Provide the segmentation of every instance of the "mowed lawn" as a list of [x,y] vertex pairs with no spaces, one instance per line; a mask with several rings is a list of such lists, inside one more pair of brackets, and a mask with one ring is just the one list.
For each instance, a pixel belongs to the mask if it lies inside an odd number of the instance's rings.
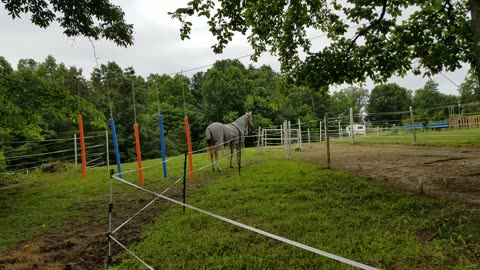
[[[271,233],[347,258],[382,269],[480,269],[480,216],[478,207],[391,189],[344,172],[323,169],[321,165],[308,164],[297,160],[285,160],[283,151],[260,151],[250,150],[243,153],[244,167],[240,176],[236,169],[228,169],[223,162],[224,172],[206,172],[195,179],[201,187],[187,193],[187,203],[200,208]],[[156,269],[351,269],[352,267],[243,229],[189,209],[183,215],[181,207],[175,206],[158,217],[154,224],[145,228],[142,242],[130,247],[133,252]],[[143,265],[126,253],[125,260],[115,269],[142,269]]]

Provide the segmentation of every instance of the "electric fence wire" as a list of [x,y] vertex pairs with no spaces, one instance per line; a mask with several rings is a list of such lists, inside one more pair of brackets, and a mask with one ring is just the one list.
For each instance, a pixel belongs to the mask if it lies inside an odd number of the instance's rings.
[[[179,205],[215,218],[250,231],[257,233],[276,240],[284,243],[292,245],[297,247],[317,254],[361,269],[372,270],[378,270],[378,269],[340,256],[314,248],[292,240],[267,232],[242,223],[233,220],[210,212],[176,200],[158,193],[136,185],[114,175],[113,178],[119,181],[138,189],[146,192],[173,203]],[[114,241],[140,261],[142,263],[150,269],[154,269],[145,262],[117,240],[115,239]],[[109,237],[113,240],[113,236],[109,233]]]

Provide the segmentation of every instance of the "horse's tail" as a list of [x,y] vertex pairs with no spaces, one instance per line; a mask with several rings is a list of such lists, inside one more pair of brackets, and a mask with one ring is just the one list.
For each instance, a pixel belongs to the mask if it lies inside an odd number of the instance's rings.
[[210,151],[210,147],[214,146],[215,144],[212,132],[211,131],[208,127],[206,130],[206,134],[205,135],[206,137],[207,147],[209,147],[209,151]]

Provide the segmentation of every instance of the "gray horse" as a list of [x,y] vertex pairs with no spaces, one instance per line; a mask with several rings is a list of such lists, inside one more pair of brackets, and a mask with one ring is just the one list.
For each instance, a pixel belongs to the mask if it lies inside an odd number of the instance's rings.
[[[232,164],[233,148],[234,146],[241,147],[243,143],[244,137],[249,134],[249,132],[254,130],[252,112],[248,112],[233,122],[229,124],[224,124],[217,122],[210,124],[206,129],[206,139],[211,160],[212,171],[215,171],[214,164],[214,155],[215,157],[216,163],[219,173],[221,170],[218,159],[218,149],[227,145],[229,145],[231,150],[230,161],[230,167],[233,168]],[[238,150],[237,151],[237,159],[240,163],[239,157],[240,158]]]

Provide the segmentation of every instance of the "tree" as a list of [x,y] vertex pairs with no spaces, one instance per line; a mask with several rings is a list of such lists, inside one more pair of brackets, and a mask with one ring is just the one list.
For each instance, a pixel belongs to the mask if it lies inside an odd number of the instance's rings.
[[14,71],[8,62],[2,57],[0,57],[0,70],[3,74],[0,78],[0,111],[2,116],[0,120],[0,133],[7,136],[23,136],[23,138],[37,139],[41,140],[45,138],[57,121],[69,120],[73,124],[79,113],[89,119],[89,123],[101,127],[105,126],[105,119],[101,113],[94,108],[92,104],[82,97],[77,96],[76,90],[73,96],[64,83],[64,74],[66,69],[63,64],[57,64],[55,58],[48,56],[43,63],[38,63],[30,59],[23,59],[19,61],[17,69]]
[[479,83],[477,75],[470,71],[468,75],[458,89],[460,93],[460,103],[464,105],[462,105],[463,112],[468,113],[476,113],[480,112],[480,107],[478,103],[480,99],[480,90]]
[[[192,16],[206,17],[211,33],[218,41],[213,47],[214,52],[220,53],[232,39],[234,33],[248,34],[248,40],[254,51],[253,60],[257,59],[262,52],[268,51],[278,55],[282,70],[291,75],[300,83],[321,91],[323,86],[335,83],[353,83],[370,78],[376,82],[384,82],[393,75],[404,75],[411,70],[416,74],[432,75],[445,70],[454,71],[466,62],[476,67],[476,74],[480,73],[480,29],[480,1],[457,0],[385,0],[365,1],[361,0],[303,1],[259,0],[260,1],[195,0],[188,2],[186,7],[176,9],[171,16],[182,23],[180,34],[182,39],[189,38],[192,26],[188,18]],[[311,52],[311,42],[306,34],[313,29],[323,31],[331,40],[321,51]],[[300,61],[299,54],[302,50],[308,55],[304,61]],[[356,33],[352,39],[348,30],[355,28]]]
[[411,104],[411,93],[406,89],[401,87],[396,84],[382,84],[384,85],[379,85],[372,89],[367,107],[367,118],[371,121],[378,122],[379,125],[389,121],[397,124],[406,116],[408,116],[408,111]]
[[244,111],[253,111],[254,114],[255,124],[262,127],[269,127],[283,122],[279,118],[281,108],[280,105],[282,87],[281,82],[281,78],[271,67],[263,65],[259,68],[255,68],[254,66],[250,65],[247,71],[246,76],[249,81],[251,86],[251,90],[245,99],[244,106]]
[[[63,63],[57,64],[54,56],[48,56],[43,62],[38,63],[29,59],[20,60],[17,69],[13,70],[6,60],[0,56],[0,71],[2,75],[0,79],[0,136],[4,142],[18,141],[14,144],[5,143],[0,146],[0,172],[4,168],[11,170],[35,166],[46,162],[51,159],[43,153],[57,153],[56,157],[65,160],[71,154],[63,152],[64,145],[53,143],[41,143],[47,139],[71,139],[74,133],[78,130],[77,119],[79,114],[83,114],[86,133],[94,129],[92,127],[106,127],[104,115],[98,110],[83,96],[78,95],[79,84],[86,82],[79,71],[73,67],[67,69]],[[28,155],[19,162],[15,159],[4,158],[1,152],[8,153],[8,157]],[[75,92],[68,89],[75,84]],[[72,78],[75,79],[70,83],[65,83]]]
[[126,47],[133,44],[133,25],[125,23],[124,13],[120,7],[114,5],[108,0],[99,0],[95,1],[81,0],[66,0],[62,1],[48,0],[2,0],[9,15],[14,19],[20,18],[24,14],[31,15],[31,22],[36,25],[46,29],[55,19],[64,30],[64,34],[71,38],[80,35],[97,40],[101,38],[114,41],[117,45]]
[[416,111],[418,111],[416,118],[427,124],[430,122],[440,121],[448,118],[448,105],[455,105],[458,101],[457,97],[451,95],[447,95],[442,93],[438,90],[438,83],[432,80],[426,82],[424,87],[415,91],[413,98],[413,106]]
[[[339,91],[333,93],[330,100],[330,104],[329,113],[334,116],[344,113],[342,114],[349,115],[349,109],[352,108],[353,110],[353,114],[357,115],[364,111],[367,104],[369,95],[368,90],[360,87],[351,86],[343,89]],[[355,118],[359,119],[358,117]]]
[[246,71],[245,67],[237,60],[225,60],[221,61],[217,61],[212,68],[206,72],[202,86],[203,105],[206,117],[207,120],[211,122],[223,122],[225,116],[231,112],[235,112],[239,115],[243,115],[245,113],[244,106],[244,102],[252,88],[250,82],[245,78]]
[[[92,80],[92,90],[96,98],[95,105],[102,110],[104,114],[114,118],[116,127],[119,148],[124,150],[120,151],[121,161],[133,161],[135,158],[134,134],[133,127],[136,121],[139,125],[141,142],[145,139],[145,133],[142,116],[146,112],[145,105],[147,98],[147,93],[145,87],[145,82],[143,78],[135,75],[135,70],[130,67],[123,70],[119,65],[114,62],[109,62],[106,64],[94,69],[91,76]],[[135,92],[135,102],[133,99],[133,92]]]

